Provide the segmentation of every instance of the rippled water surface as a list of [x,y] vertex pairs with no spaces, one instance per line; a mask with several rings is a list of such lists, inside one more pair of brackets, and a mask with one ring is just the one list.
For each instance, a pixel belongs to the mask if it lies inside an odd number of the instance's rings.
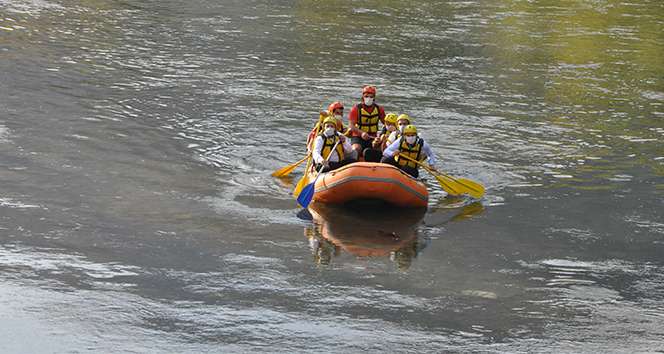
[[[522,352],[663,352],[664,327],[664,61],[664,3],[656,0],[616,1],[299,1],[0,1],[0,314],[0,351],[5,352]],[[320,109],[339,99],[348,107],[358,101],[362,84],[378,85],[377,101],[389,111],[409,113],[440,159],[439,169],[483,183],[488,193],[478,202],[446,198],[433,178],[427,178],[431,200],[427,211],[320,207],[302,213],[290,193],[302,174],[302,167],[288,178],[274,179],[269,173],[304,157],[304,140]]]

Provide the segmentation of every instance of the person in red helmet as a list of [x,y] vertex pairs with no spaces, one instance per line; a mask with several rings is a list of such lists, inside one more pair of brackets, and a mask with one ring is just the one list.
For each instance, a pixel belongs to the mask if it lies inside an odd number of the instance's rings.
[[358,156],[364,156],[365,161],[374,162],[379,162],[381,158],[381,151],[372,147],[372,140],[379,134],[379,121],[384,125],[385,112],[383,108],[375,103],[376,89],[374,86],[364,86],[362,92],[362,99],[360,103],[352,107],[348,116],[351,135],[351,143],[354,150],[357,151]]
[[335,101],[328,106],[328,110],[327,111],[328,117],[334,117],[337,121],[337,131],[343,133],[345,130],[343,124],[343,115],[344,107],[342,103],[338,101]]
[[339,101],[335,101],[329,105],[327,111],[321,111],[319,115],[319,120],[309,134],[307,141],[307,147],[312,143],[314,138],[320,134],[324,129],[323,125],[323,121],[330,117],[336,118],[337,124],[337,131],[343,134],[346,130],[343,124],[343,114],[344,108],[343,104]]

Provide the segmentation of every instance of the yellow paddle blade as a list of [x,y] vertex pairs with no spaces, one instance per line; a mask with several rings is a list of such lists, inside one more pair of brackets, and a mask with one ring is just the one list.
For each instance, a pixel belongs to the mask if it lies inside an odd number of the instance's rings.
[[312,160],[309,156],[307,163],[304,173],[302,177],[298,182],[295,187],[293,193],[293,195],[296,199],[298,197],[304,187],[308,184],[309,184],[309,180],[308,173],[311,166]]
[[435,171],[431,172],[437,176],[443,177],[455,184],[457,190],[458,190],[463,194],[467,194],[474,198],[479,199],[485,194],[485,190],[484,186],[476,182],[466,178],[456,178],[449,175],[445,173],[434,170]]
[[454,191],[454,193],[447,192],[453,195],[461,195],[465,194],[469,195],[474,198],[479,199],[483,196],[485,191],[484,187],[480,184],[471,180],[464,178],[456,178],[444,173],[435,170],[430,171],[439,181],[444,180]]
[[271,175],[275,177],[284,177],[288,175],[298,166],[307,159],[308,156],[305,156],[304,158],[294,163],[287,166],[281,168],[273,172]]
[[462,186],[466,187],[467,193],[474,198],[479,199],[484,195],[485,191],[484,186],[474,181],[464,178],[455,178],[455,181]]
[[421,166],[435,177],[443,190],[445,190],[448,194],[456,196],[460,195],[467,194],[474,198],[479,199],[484,195],[485,189],[481,184],[465,178],[456,178],[444,173],[437,171],[426,164],[420,161],[415,160],[404,154],[398,154],[402,157],[414,162]]
[[431,168],[427,165],[420,163],[420,167],[421,166],[435,177],[442,189],[450,195],[455,196],[460,196],[464,194],[464,190],[462,186],[458,185],[455,181],[448,179],[443,176],[439,175]]
[[293,196],[297,198],[300,194],[302,190],[305,186],[309,184],[309,181],[308,174],[304,173],[306,174],[300,179],[295,187],[293,192]]
[[427,170],[435,177],[442,189],[450,195],[455,196],[459,196],[464,194],[462,187],[453,181],[447,180],[443,176],[437,175],[431,170]]

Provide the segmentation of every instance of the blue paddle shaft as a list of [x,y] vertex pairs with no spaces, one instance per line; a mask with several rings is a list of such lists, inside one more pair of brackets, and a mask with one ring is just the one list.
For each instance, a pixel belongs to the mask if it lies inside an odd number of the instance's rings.
[[[297,198],[297,202],[304,208],[306,209],[310,203],[312,199],[315,192],[315,184],[317,180],[320,176],[324,166],[321,166],[321,168],[314,180],[314,181],[306,185],[302,190]],[[327,162],[338,144],[342,141],[340,139],[332,148],[329,154],[325,160]]]

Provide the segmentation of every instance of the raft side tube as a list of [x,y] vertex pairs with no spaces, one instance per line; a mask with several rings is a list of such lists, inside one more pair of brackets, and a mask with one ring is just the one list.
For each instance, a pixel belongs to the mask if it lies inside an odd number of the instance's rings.
[[314,199],[318,202],[340,204],[360,199],[373,199],[382,200],[390,204],[401,207],[426,207],[428,203],[428,191],[424,184],[397,168],[389,164],[366,162],[357,162],[342,167],[336,170],[327,173],[316,181]]

